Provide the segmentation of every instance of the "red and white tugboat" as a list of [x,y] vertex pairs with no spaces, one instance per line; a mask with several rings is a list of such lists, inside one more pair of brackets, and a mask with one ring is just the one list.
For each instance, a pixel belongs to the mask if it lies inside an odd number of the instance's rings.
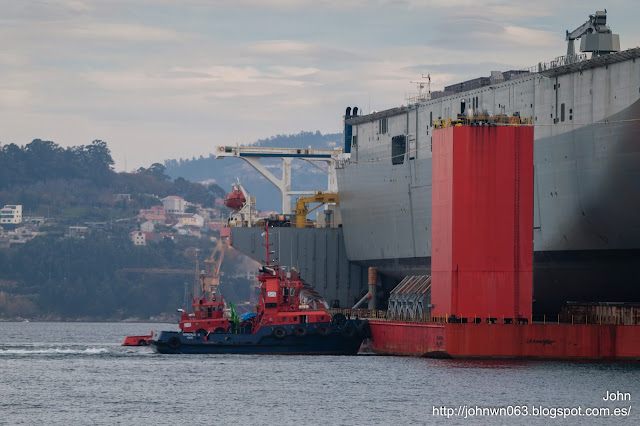
[[259,271],[260,292],[258,305],[255,312],[238,316],[232,303],[230,317],[224,317],[224,303],[221,296],[206,295],[194,300],[192,313],[182,312],[179,332],[167,331],[156,332],[148,342],[157,353],[170,354],[184,353],[201,354],[238,353],[247,354],[356,354],[364,338],[369,336],[369,326],[366,320],[346,318],[343,314],[338,313],[331,316],[328,311],[328,305],[312,287],[303,281],[295,269],[286,271],[278,265],[272,265],[269,258],[268,228],[265,228],[267,259]]

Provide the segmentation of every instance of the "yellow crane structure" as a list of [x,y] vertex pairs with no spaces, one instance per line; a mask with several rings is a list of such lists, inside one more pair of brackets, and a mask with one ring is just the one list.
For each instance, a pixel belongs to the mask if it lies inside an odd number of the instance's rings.
[[[201,291],[207,291],[211,293],[216,292],[218,288],[220,280],[220,270],[226,248],[226,244],[219,240],[217,240],[211,255],[204,260],[205,266],[204,277],[204,281],[200,280],[201,273],[199,269],[199,264],[197,256],[195,260],[195,268],[194,295],[199,295]],[[148,273],[165,274],[188,275],[194,275],[194,269],[188,269],[152,268],[121,268],[119,272],[136,273]]]
[[[122,268],[118,270],[119,272],[136,273],[150,273],[176,275],[183,275],[187,274],[191,275],[195,274],[193,269],[180,269],[158,268]],[[196,269],[197,272],[197,266]]]
[[[338,194],[325,192],[321,191],[317,191],[314,195],[306,197],[299,197],[296,203],[296,228],[303,228],[307,226],[306,218],[307,214],[317,209],[326,203],[338,203],[339,199]],[[319,203],[319,205],[309,210],[309,203]]]
[[216,245],[214,248],[210,257],[204,260],[205,265],[204,290],[210,293],[216,292],[218,288],[220,280],[220,270],[222,261],[223,261],[226,248],[226,244],[218,240]]

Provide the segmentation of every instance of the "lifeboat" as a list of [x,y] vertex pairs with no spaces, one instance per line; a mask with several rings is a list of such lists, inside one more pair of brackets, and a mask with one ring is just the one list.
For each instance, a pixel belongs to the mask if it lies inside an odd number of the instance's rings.
[[246,201],[245,197],[241,190],[234,185],[234,189],[235,188],[232,192],[227,194],[224,201],[225,206],[232,210],[236,211],[241,209],[244,205]]

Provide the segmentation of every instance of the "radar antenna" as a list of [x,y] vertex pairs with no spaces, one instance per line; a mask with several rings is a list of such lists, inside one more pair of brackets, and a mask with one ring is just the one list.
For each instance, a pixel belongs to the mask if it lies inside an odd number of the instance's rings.
[[416,84],[418,92],[417,96],[413,96],[405,97],[405,99],[409,104],[422,102],[427,101],[431,99],[431,78],[429,73],[426,77],[423,73],[420,77],[425,80],[414,81],[410,81],[410,83]]
[[425,77],[423,73],[422,75],[423,80],[424,79],[426,78],[427,80],[427,100],[430,100],[431,98],[431,79],[430,74],[426,74],[428,75]]

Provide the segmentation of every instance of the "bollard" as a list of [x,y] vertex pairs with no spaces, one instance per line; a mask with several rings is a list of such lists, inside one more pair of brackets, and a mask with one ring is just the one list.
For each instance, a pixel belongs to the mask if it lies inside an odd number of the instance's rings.
[[377,270],[373,267],[369,267],[368,272],[368,281],[369,293],[370,297],[368,307],[371,311],[376,309],[376,294],[377,274]]

